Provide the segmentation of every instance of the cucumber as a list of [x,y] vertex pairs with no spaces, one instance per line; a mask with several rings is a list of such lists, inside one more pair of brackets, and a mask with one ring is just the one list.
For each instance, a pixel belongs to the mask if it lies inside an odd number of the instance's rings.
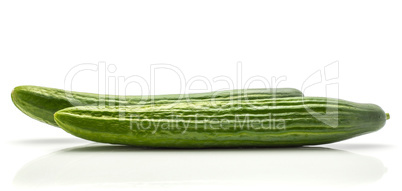
[[225,100],[213,103],[202,101],[198,102],[154,105],[111,107],[83,106],[66,108],[55,113],[55,120],[59,126],[67,132],[78,137],[96,142],[151,147],[182,148],[236,147],[289,147],[332,143],[379,130],[389,117],[379,106],[372,104],[355,103],[350,101],[319,97],[292,97],[270,99],[260,98],[247,101],[236,101],[232,102]]
[[89,93],[75,92],[70,92],[59,89],[36,86],[19,86],[14,89],[11,95],[13,101],[17,108],[30,117],[53,126],[57,126],[53,116],[56,111],[66,108],[76,106],[86,106],[91,105],[95,106],[100,105],[114,106],[135,105],[163,104],[187,101],[192,102],[209,100],[213,101],[218,100],[225,100],[229,99],[233,100],[237,99],[250,100],[258,98],[292,97],[297,96],[304,96],[299,90],[290,88],[266,89],[227,90],[204,93],[184,94],[157,95],[153,96],[146,95],[142,96],[123,96],[101,95]]

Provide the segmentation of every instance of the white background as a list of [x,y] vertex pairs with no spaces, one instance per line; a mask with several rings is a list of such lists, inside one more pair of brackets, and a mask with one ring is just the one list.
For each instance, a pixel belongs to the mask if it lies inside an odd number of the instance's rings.
[[[85,1],[16,1],[0,1],[0,16],[1,110],[2,130],[0,134],[1,150],[0,190],[23,189],[85,189],[89,188],[120,189],[232,189],[258,188],[263,189],[297,189],[302,190],[338,188],[376,190],[401,190],[400,180],[402,176],[400,126],[398,119],[400,115],[400,70],[398,65],[402,63],[402,4],[397,1],[223,1]],[[59,129],[36,121],[22,114],[12,103],[10,95],[13,88],[20,85],[36,85],[64,89],[67,73],[77,65],[85,63],[97,64],[102,61],[116,71],[107,73],[107,78],[138,76],[150,83],[151,66],[158,64],[169,64],[179,69],[185,77],[184,83],[197,76],[202,76],[211,83],[209,89],[215,90],[227,87],[225,83],[212,81],[219,76],[226,76],[233,80],[235,88],[244,88],[245,81],[257,75],[271,82],[273,78],[286,77],[277,87],[291,87],[300,89],[308,77],[321,70],[322,82],[304,90],[305,96],[330,96],[357,102],[375,103],[391,114],[391,118],[381,131],[333,144],[322,145],[317,150],[305,149],[207,150],[197,151],[128,149],[124,147],[112,147],[79,139]],[[182,86],[177,73],[162,68],[155,75],[154,94],[200,91],[207,91],[205,84],[194,83],[191,91]],[[74,91],[98,92],[98,72],[85,71],[77,74],[72,83]],[[112,85],[113,79],[108,87],[110,93],[144,94],[135,83],[121,87]],[[330,82],[325,81],[326,74],[337,77]],[[264,87],[263,83],[257,81],[249,87]],[[331,66],[326,73],[324,67]]]

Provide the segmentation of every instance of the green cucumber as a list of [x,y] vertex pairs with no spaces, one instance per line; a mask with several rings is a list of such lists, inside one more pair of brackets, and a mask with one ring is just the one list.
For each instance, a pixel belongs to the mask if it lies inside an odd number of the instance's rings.
[[76,106],[86,106],[91,105],[95,106],[100,105],[114,106],[135,105],[163,104],[168,103],[194,101],[238,99],[245,99],[250,100],[260,98],[291,97],[304,95],[299,90],[290,88],[266,89],[227,90],[204,93],[184,94],[156,95],[152,97],[147,95],[141,96],[114,96],[77,92],[71,92],[59,89],[36,86],[19,86],[14,89],[11,95],[13,101],[17,108],[27,115],[42,122],[55,126],[57,126],[53,116],[56,111],[66,108]]
[[372,104],[355,103],[350,101],[319,97],[293,97],[269,99],[261,98],[246,101],[218,101],[212,104],[206,101],[170,104],[116,107],[79,106],[64,109],[55,113],[55,120],[59,126],[67,132],[81,138],[98,142],[150,147],[185,148],[232,147],[286,147],[332,143],[379,130],[389,117],[379,106]]

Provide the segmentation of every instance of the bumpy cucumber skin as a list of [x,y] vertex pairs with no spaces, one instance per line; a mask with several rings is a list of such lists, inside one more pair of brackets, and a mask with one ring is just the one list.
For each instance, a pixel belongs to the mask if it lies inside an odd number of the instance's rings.
[[[300,90],[289,88],[267,89],[228,90],[204,93],[186,94],[182,95],[178,94],[162,95],[157,95],[153,97],[147,95],[143,96],[129,96],[119,97],[79,92],[72,92],[66,95],[66,91],[59,89],[36,86],[18,86],[13,91],[11,95],[13,103],[24,113],[30,117],[53,126],[58,126],[53,116],[56,111],[66,108],[76,106],[104,105],[113,106],[157,104],[174,103],[179,100],[184,101],[202,101],[206,99],[214,98],[217,100],[231,98],[232,95],[234,100],[238,98],[244,99],[246,97],[248,99],[261,98],[288,97],[303,96]],[[72,99],[68,99],[69,94],[74,98]]]
[[[229,103],[225,101],[219,102],[214,105],[203,102],[191,103],[181,103],[170,106],[163,105],[157,106],[105,107],[83,106],[64,109],[55,113],[55,120],[60,127],[71,134],[84,139],[105,143],[152,147],[177,148],[241,147],[291,147],[332,143],[379,130],[385,124],[386,114],[379,106],[372,104],[363,104],[329,98],[311,97],[293,97],[294,98],[259,99],[244,103]],[[241,117],[249,116],[250,121],[265,119],[267,123],[264,128],[256,128],[236,127],[236,115]],[[213,119],[223,119],[228,121],[218,128],[214,125]],[[284,121],[285,128],[276,128],[271,122]],[[308,107],[319,114],[325,114],[318,119],[309,112]],[[336,127],[323,122],[336,122]],[[179,120],[171,117],[173,116],[180,116]],[[140,124],[141,122],[150,124],[150,126]],[[200,116],[195,121],[194,115]],[[160,129],[156,130],[158,125]]]

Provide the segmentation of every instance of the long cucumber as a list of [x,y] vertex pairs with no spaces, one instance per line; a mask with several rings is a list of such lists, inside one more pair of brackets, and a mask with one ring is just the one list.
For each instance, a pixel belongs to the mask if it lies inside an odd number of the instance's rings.
[[229,100],[250,100],[264,98],[264,99],[275,98],[288,97],[303,96],[302,92],[296,89],[288,88],[279,88],[235,90],[218,91],[205,93],[183,94],[158,95],[152,96],[147,95],[131,96],[122,96],[102,95],[90,93],[76,92],[71,92],[59,89],[36,86],[18,86],[13,91],[11,96],[14,103],[22,112],[31,117],[42,122],[55,126],[57,125],[53,117],[54,113],[62,109],[75,106],[103,106],[101,105],[112,106],[141,105],[174,103],[179,102],[190,102],[210,100],[210,101]]
[[55,120],[60,127],[72,135],[97,142],[152,147],[185,148],[232,147],[280,147],[312,145],[331,143],[376,131],[383,127],[389,116],[379,106],[372,104],[365,104],[336,99],[319,97],[290,97],[269,99],[265,98],[258,98],[246,101],[237,101],[219,100],[212,103],[207,101],[191,102],[186,102],[171,104],[132,106],[115,107],[83,106],[67,108],[55,113]]

